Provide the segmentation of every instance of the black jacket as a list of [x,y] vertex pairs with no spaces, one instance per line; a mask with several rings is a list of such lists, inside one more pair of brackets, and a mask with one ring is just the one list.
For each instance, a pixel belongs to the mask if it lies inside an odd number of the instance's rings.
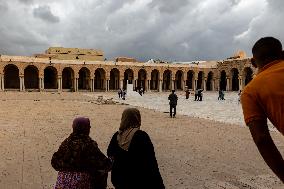
[[108,156],[114,158],[113,166],[111,176],[111,180],[113,184],[116,189],[165,189],[162,178],[160,174],[155,154],[153,145],[147,133],[143,131],[139,130],[134,135],[128,150],[127,152],[118,146],[117,137],[118,132],[114,134],[109,145],[107,152]]
[[178,98],[176,94],[172,93],[171,93],[168,98],[169,101],[170,99],[170,103],[168,104],[173,105],[175,105],[173,106],[177,105],[177,102]]

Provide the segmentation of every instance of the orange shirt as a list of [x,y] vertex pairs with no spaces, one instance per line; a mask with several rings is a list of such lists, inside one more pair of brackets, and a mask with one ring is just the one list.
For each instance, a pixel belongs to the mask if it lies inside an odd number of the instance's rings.
[[245,87],[241,96],[241,100],[243,109],[244,118],[247,125],[254,120],[265,120],[268,118],[277,129],[284,135],[284,61],[277,60],[270,63],[263,67],[252,81]]

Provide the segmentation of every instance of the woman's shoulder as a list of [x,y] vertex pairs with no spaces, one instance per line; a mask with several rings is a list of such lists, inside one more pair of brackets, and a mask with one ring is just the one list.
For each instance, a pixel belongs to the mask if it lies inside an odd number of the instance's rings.
[[143,130],[139,130],[137,131],[136,131],[133,137],[134,141],[135,139],[142,140],[150,140],[150,138],[148,134],[144,131]]

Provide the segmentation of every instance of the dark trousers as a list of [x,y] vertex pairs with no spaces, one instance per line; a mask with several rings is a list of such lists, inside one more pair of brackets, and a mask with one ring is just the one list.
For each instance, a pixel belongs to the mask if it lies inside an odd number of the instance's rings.
[[174,109],[174,111],[173,115],[175,118],[176,112],[176,105],[170,105],[170,115],[172,118],[172,109]]
[[193,101],[199,100],[198,95],[199,94],[195,94],[195,100]]
[[202,101],[202,97],[204,97],[202,95],[198,95],[198,100],[201,101]]

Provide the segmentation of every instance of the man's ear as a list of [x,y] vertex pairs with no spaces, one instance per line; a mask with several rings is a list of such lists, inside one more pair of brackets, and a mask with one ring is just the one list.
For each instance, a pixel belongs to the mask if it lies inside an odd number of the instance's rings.
[[251,58],[251,63],[255,69],[256,68],[257,68],[256,62],[254,58]]

